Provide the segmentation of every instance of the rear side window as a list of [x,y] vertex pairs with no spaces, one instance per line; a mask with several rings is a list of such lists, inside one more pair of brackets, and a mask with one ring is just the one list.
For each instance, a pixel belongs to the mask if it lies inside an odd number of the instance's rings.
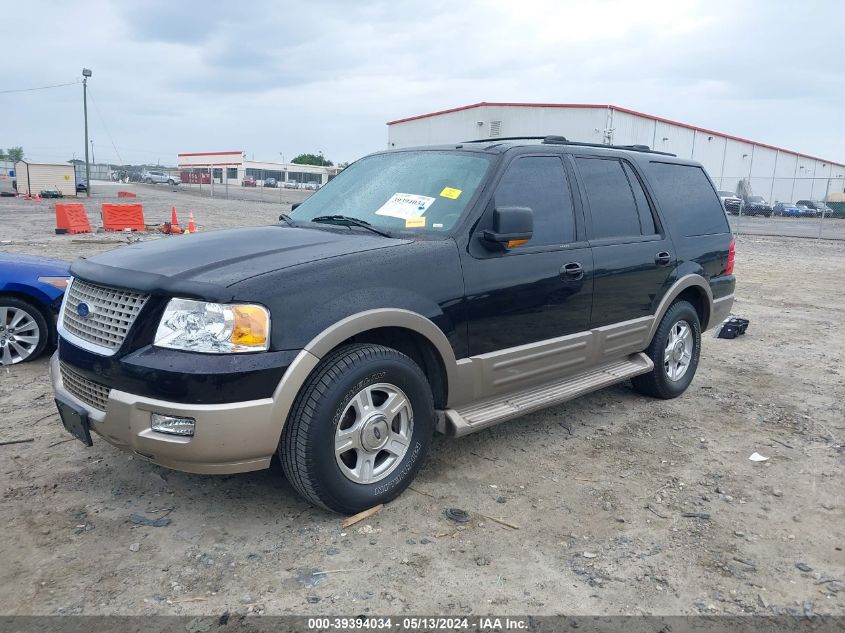
[[640,221],[641,233],[644,235],[653,235],[657,233],[654,218],[646,195],[643,189],[641,181],[629,164],[623,163],[624,169],[627,176],[633,192],[638,210]]
[[500,207],[515,206],[533,209],[534,225],[533,236],[528,245],[537,246],[568,243],[574,241],[575,232],[572,198],[561,160],[556,157],[524,157],[516,160],[510,165],[498,184],[495,195],[495,206]]
[[631,185],[620,161],[616,159],[577,158],[578,169],[587,194],[592,221],[593,233],[592,237],[596,239],[635,236],[641,236],[640,216]]
[[656,193],[659,205],[668,221],[672,223],[683,237],[726,233],[730,231],[727,219],[720,201],[706,174],[701,167],[657,162],[651,162],[649,166],[649,179]]

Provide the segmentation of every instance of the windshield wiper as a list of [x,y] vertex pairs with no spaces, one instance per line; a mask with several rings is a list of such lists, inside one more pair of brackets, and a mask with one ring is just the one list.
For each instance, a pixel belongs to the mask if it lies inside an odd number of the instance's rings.
[[340,215],[326,215],[324,216],[318,216],[312,219],[311,222],[320,223],[335,224],[349,227],[354,226],[363,228],[380,235],[388,238],[393,237],[388,233],[375,228],[369,223],[364,220],[350,216]]
[[294,221],[288,214],[282,213],[279,216],[279,221],[283,221],[289,225],[290,226],[296,226]]

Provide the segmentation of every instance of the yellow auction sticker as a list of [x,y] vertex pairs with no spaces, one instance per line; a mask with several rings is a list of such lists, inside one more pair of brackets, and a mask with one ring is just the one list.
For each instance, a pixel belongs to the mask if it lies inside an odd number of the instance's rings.
[[405,220],[405,228],[420,228],[426,226],[426,216],[420,216],[418,217],[410,217]]
[[462,194],[462,190],[449,187],[445,187],[440,193],[440,196],[455,200]]

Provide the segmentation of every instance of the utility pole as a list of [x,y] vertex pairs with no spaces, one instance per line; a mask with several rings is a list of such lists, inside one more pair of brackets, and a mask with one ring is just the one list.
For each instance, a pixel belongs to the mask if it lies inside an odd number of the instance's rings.
[[84,67],[82,71],[83,79],[83,95],[84,117],[85,143],[86,186],[86,196],[90,197],[91,186],[90,177],[89,149],[88,128],[87,94],[87,79],[92,76],[92,71]]

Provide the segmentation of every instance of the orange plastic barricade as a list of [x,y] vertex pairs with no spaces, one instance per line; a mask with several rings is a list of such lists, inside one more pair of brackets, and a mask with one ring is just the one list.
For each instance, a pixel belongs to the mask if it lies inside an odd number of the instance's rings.
[[136,198],[137,194],[133,192],[125,191],[118,191],[118,197],[121,198]]
[[92,233],[91,227],[85,211],[85,206],[81,203],[58,203],[55,205],[56,221],[56,228],[55,230],[57,234],[65,234]]
[[145,224],[142,204],[138,203],[124,204],[102,203],[102,218],[104,231],[122,231],[127,229],[141,231],[145,231]]

